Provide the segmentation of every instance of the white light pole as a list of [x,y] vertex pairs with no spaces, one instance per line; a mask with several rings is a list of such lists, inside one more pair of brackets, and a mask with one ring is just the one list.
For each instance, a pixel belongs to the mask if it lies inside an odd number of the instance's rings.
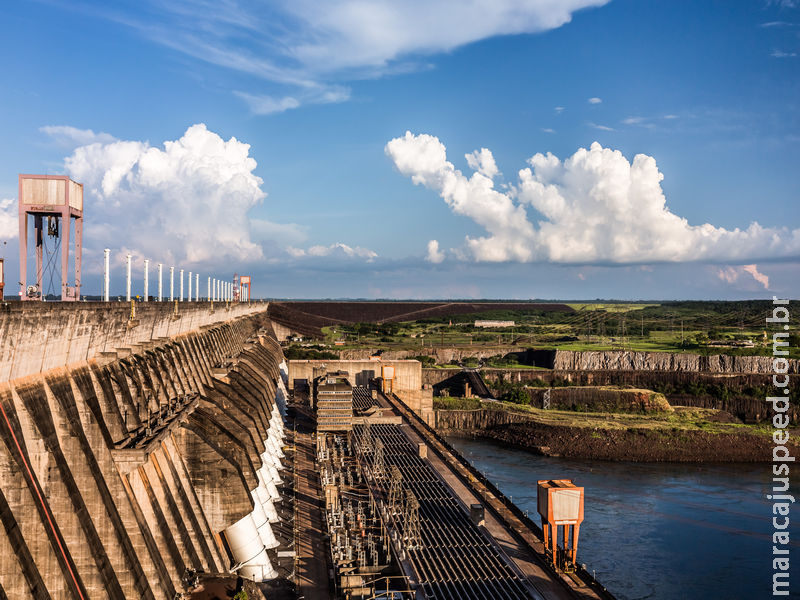
[[194,274],[190,271],[188,274],[188,292],[187,301],[191,302],[192,298],[192,289],[193,277],[191,276]]
[[104,251],[104,296],[103,298],[105,302],[109,301],[110,266],[110,249],[106,248]]
[[149,259],[145,259],[144,262],[144,302],[148,302],[149,290]]
[[200,300],[199,289],[199,273],[198,273],[196,274],[195,275],[195,301],[199,301]]
[[212,300],[211,291],[211,278],[209,275],[207,283],[207,300],[210,301]]
[[163,264],[159,262],[158,267],[158,301],[162,303],[162,276]]
[[179,294],[179,301],[183,303],[184,297],[184,270],[180,268],[180,273]]
[[131,299],[131,258],[132,258],[131,254],[126,254],[126,269],[127,275],[126,280],[126,300],[129,302]]
[[172,265],[170,268],[170,301],[171,303],[174,299],[174,268]]

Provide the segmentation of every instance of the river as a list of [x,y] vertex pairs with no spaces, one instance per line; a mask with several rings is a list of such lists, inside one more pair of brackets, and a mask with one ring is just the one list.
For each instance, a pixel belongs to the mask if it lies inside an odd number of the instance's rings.
[[[578,559],[620,600],[659,599],[756,599],[772,597],[772,545],[771,502],[766,497],[772,485],[771,464],[727,464],[635,463],[570,460],[544,457],[483,440],[448,437],[448,441],[520,507],[538,522],[536,507],[536,480],[568,478],[585,488],[585,520],[580,529]],[[798,501],[791,511],[791,558],[800,555],[800,485],[794,476],[790,491]],[[792,597],[800,599],[800,561],[792,563]]]

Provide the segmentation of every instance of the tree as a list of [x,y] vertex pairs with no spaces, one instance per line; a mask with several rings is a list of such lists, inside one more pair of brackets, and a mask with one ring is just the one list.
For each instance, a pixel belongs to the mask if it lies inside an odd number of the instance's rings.
[[521,387],[514,387],[503,395],[503,400],[509,402],[517,404],[530,404],[530,397],[526,391]]

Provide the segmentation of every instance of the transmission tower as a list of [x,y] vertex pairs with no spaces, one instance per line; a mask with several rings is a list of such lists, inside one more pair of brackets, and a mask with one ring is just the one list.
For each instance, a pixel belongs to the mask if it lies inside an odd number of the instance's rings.
[[419,519],[419,503],[416,497],[411,490],[405,490],[405,500],[403,514],[404,532],[404,536],[407,547],[411,548],[419,544],[421,537]]
[[382,441],[380,438],[375,441],[374,463],[374,467],[373,471],[376,478],[380,478],[384,477],[385,472],[384,455],[384,446]]
[[392,465],[390,472],[390,483],[388,500],[389,502],[389,509],[391,514],[398,514],[402,500],[402,475],[399,469],[396,465]]

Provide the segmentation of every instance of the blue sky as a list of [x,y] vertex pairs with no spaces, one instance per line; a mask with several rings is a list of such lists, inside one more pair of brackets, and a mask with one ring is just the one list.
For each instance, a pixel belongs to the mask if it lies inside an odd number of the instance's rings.
[[18,172],[68,173],[84,183],[87,195],[84,292],[98,291],[102,248],[110,246],[115,262],[112,290],[122,290],[122,255],[130,250],[139,266],[142,258],[227,278],[235,271],[253,273],[255,294],[279,297],[739,298],[800,295],[800,179],[796,149],[800,140],[800,3],[593,0],[488,2],[470,11],[459,2],[212,2],[183,0],[169,3],[17,2],[0,7],[0,80],[0,241],[7,260],[7,282],[16,271],[16,187]]

